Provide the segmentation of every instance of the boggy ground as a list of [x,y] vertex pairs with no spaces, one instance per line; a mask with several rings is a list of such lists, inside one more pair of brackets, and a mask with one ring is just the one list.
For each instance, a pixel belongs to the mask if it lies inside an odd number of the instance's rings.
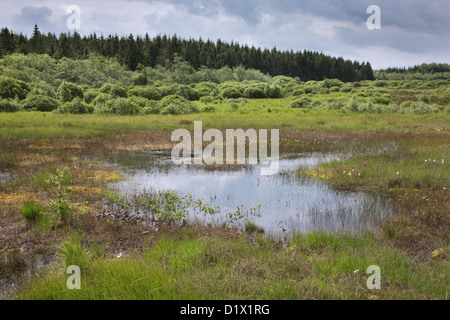
[[[234,299],[315,299],[344,298],[371,299],[410,298],[417,299],[448,299],[449,278],[450,213],[448,197],[450,136],[439,118],[440,131],[427,119],[423,130],[395,131],[297,130],[288,125],[280,127],[281,152],[312,153],[338,153],[354,156],[342,162],[334,162],[311,171],[298,173],[328,180],[335,187],[381,193],[392,199],[397,215],[383,226],[381,234],[369,233],[355,236],[318,233],[294,236],[291,240],[282,243],[253,234],[239,234],[234,230],[204,226],[186,226],[129,217],[125,212],[107,212],[104,205],[109,199],[105,184],[124,178],[114,172],[114,168],[88,159],[117,152],[141,150],[168,150],[174,145],[170,140],[171,131],[162,129],[75,137],[13,138],[3,140],[0,149],[0,237],[0,278],[3,297],[34,299],[110,299],[114,298],[163,299]],[[57,196],[56,191],[45,181],[61,167],[68,167],[67,186],[72,191],[69,202],[75,207],[75,217],[68,225],[52,218],[37,222],[25,221],[19,212],[25,201],[34,200],[48,210],[50,201]],[[64,290],[66,276],[64,265],[68,260],[61,249],[79,245],[83,248],[76,261],[86,261],[86,288],[78,292]],[[372,264],[381,265],[384,287],[379,291],[369,291],[365,285],[365,269]],[[177,120],[180,126],[192,129],[190,118]],[[112,281],[116,287],[112,290],[105,284]]]

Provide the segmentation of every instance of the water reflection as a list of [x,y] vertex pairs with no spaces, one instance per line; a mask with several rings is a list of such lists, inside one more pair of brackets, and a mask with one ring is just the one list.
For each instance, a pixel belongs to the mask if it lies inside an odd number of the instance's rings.
[[151,152],[135,152],[121,154],[109,160],[121,166],[130,179],[110,185],[122,194],[134,194],[149,191],[173,190],[185,195],[191,194],[209,204],[220,207],[220,212],[213,215],[204,215],[191,210],[189,216],[190,221],[197,220],[205,223],[220,224],[229,222],[228,213],[241,210],[245,213],[240,225],[248,220],[265,229],[266,233],[276,235],[285,234],[295,231],[324,230],[338,232],[342,231],[357,232],[378,227],[384,218],[391,215],[391,209],[388,200],[360,192],[349,192],[337,191],[327,185],[322,181],[299,176],[297,172],[298,167],[311,168],[340,157],[331,155],[285,156],[280,162],[280,172],[274,176],[260,176],[260,166],[243,166],[229,165],[217,166],[195,165],[174,165],[167,154]]

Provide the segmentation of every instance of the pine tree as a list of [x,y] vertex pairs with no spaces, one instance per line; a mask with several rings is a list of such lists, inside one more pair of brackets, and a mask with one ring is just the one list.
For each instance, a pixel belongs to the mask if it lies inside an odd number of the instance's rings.
[[37,25],[38,24],[35,24],[32,37],[30,40],[30,48],[32,53],[41,54],[43,53],[43,41],[42,36]]
[[14,52],[15,48],[14,33],[9,31],[7,28],[2,28],[0,32],[0,57],[2,57],[6,55]]

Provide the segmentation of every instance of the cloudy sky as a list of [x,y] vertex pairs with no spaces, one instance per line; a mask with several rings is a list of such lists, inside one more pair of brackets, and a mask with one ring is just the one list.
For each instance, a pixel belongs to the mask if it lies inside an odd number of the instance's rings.
[[[69,16],[66,9],[72,5],[77,5],[81,11],[81,29],[77,31],[82,35],[94,32],[105,35],[112,34],[125,35],[130,33],[144,35],[147,31],[151,37],[158,34],[176,34],[184,38],[221,39],[228,42],[232,41],[264,48],[276,48],[284,50],[313,50],[358,61],[370,61],[375,69],[393,66],[403,67],[428,62],[439,62],[450,63],[450,1],[446,0],[199,0],[193,1],[171,0],[103,0],[99,1],[89,0],[50,1],[32,0],[0,0],[0,26],[6,26],[16,31],[30,35],[36,22],[41,31],[59,33],[69,31],[66,23]],[[371,15],[367,12],[367,8],[371,5],[378,5],[381,10],[381,30],[368,30],[366,22]]]

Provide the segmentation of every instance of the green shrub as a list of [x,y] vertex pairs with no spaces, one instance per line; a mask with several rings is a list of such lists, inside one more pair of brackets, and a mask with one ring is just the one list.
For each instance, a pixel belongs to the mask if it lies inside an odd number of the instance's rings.
[[63,113],[78,114],[82,114],[89,113],[90,109],[81,99],[77,97],[72,100],[74,101],[68,102],[54,110],[55,113]]
[[165,97],[158,103],[158,107],[161,111],[159,112],[162,114],[171,114],[175,115],[182,114],[188,114],[198,112],[198,108],[182,96],[176,95],[170,95]]
[[0,98],[7,99],[17,99],[21,100],[25,99],[27,95],[30,91],[30,87],[25,82],[8,77],[0,76]]
[[92,89],[90,89],[84,92],[84,100],[87,104],[91,104],[97,96],[98,97],[101,93],[99,91]]
[[311,103],[311,99],[307,98],[309,97],[304,96],[304,97],[299,98],[292,101],[288,106],[288,107],[293,108],[309,108]]
[[279,75],[281,76],[276,76],[272,78],[273,83],[278,85],[285,86],[290,83],[293,82],[297,83],[296,82],[293,78],[286,76],[285,76]]
[[267,86],[266,84],[264,91],[265,91],[265,95],[267,98],[278,99],[276,98],[281,98],[284,96],[282,90],[281,86],[274,84],[269,84]]
[[230,87],[224,89],[220,92],[220,96],[224,98],[225,99],[234,99],[243,97],[243,94],[238,89]]
[[210,96],[205,96],[201,97],[199,101],[203,103],[213,103],[215,100],[215,98]]
[[292,94],[294,96],[300,96],[305,94],[305,91],[302,89],[297,89],[293,91]]
[[323,83],[322,81],[322,86],[326,88],[337,87],[341,88],[344,84],[345,83],[338,79],[324,79]]
[[134,85],[140,86],[144,86],[147,85],[147,79],[145,75],[143,74],[137,74],[139,75],[135,75],[132,80]]
[[371,101],[375,104],[381,104],[388,105],[393,102],[392,101],[391,98],[389,94],[385,94],[383,95],[379,95],[372,97]]
[[431,101],[430,97],[426,95],[421,95],[418,100],[425,103],[430,103]]
[[117,97],[126,98],[127,96],[127,90],[123,87],[119,85],[113,84],[106,84],[100,88],[99,91],[103,93],[110,94],[108,95],[112,98],[119,98]]
[[309,87],[304,87],[304,89],[303,89],[305,94],[316,94],[316,91],[314,87],[312,86],[307,86]]
[[14,101],[2,99],[0,99],[0,112],[15,112],[20,110],[20,107],[18,103]]
[[158,87],[159,92],[160,90],[161,96],[161,97],[165,97],[170,95],[174,95],[177,85],[173,84],[171,85],[165,85]]
[[173,92],[174,95],[178,95],[183,97],[191,101],[195,101],[199,100],[201,96],[199,92],[188,85],[178,85]]
[[161,94],[160,92],[157,88],[149,86],[144,86],[146,87],[137,87],[132,89],[128,91],[128,96],[135,96],[145,98],[149,100],[160,100],[161,98]]
[[22,101],[22,105],[25,110],[46,111],[52,111],[58,108],[59,104],[57,100],[43,95],[29,95],[26,99]]
[[59,87],[57,91],[57,95],[61,103],[65,103],[70,102],[76,97],[83,98],[83,91],[80,87],[75,84],[69,82],[63,81]]
[[100,93],[100,94],[96,96],[94,100],[92,101],[92,105],[94,105],[94,108],[97,109],[98,109],[104,106],[109,99],[107,94],[103,93]]
[[217,109],[213,106],[210,105],[202,107],[200,111],[203,112],[207,112],[209,113],[216,112]]
[[140,113],[141,109],[139,106],[123,98],[115,98],[110,100],[109,100],[100,107],[95,110],[95,113],[102,114],[108,114],[129,115],[135,115]]
[[26,202],[21,208],[20,211],[23,218],[28,221],[36,221],[41,216],[44,211],[44,208],[39,204],[33,201],[28,201],[30,202]]
[[373,82],[373,85],[376,87],[383,87],[388,86],[388,85],[387,81],[381,80],[377,80]]
[[48,96],[55,99],[59,99],[57,97],[56,91],[52,88],[54,87],[47,83],[40,82],[38,83],[33,83],[31,87],[31,90],[29,94],[39,95],[43,95]]
[[350,86],[344,86],[340,88],[340,92],[346,92],[344,93],[350,92],[354,89]]
[[159,114],[161,110],[158,104],[159,104],[158,101],[147,100],[148,102],[146,106],[142,108],[141,113],[144,114]]
[[209,82],[202,82],[194,85],[194,89],[197,91],[201,98],[202,97],[209,96],[217,92],[216,87],[217,89],[217,85],[215,83]]
[[339,92],[340,91],[340,87],[336,86],[334,86],[330,88],[329,91],[330,92]]
[[352,96],[347,103],[346,108],[347,110],[355,112],[359,111],[359,106],[357,98],[354,96]]
[[245,89],[243,95],[246,98],[257,99],[266,97],[266,95],[263,89],[259,87],[255,86],[250,86]]

